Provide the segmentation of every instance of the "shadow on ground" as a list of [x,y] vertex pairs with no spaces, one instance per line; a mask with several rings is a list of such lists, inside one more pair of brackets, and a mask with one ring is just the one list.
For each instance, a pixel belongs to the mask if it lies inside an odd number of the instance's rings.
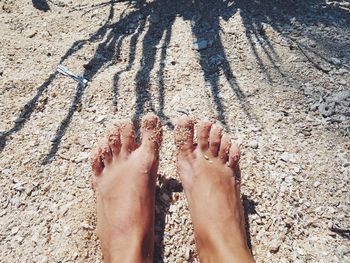
[[32,2],[33,6],[37,9],[45,12],[49,10],[50,10],[50,8],[46,0],[32,0]]
[[[161,186],[156,188],[156,228],[155,253],[154,262],[163,263],[164,253],[164,237],[168,234],[165,230],[166,222],[166,216],[170,213],[169,209],[171,205],[172,201],[172,197],[173,193],[178,193],[183,192],[183,188],[181,183],[175,179],[167,179],[163,177],[160,177],[159,180]],[[248,245],[250,249],[252,249],[251,238],[249,228],[249,221],[248,219],[249,215],[257,213],[255,208],[257,204],[246,196],[244,194],[242,198],[243,202],[246,229],[246,233]]]
[[[133,116],[136,121],[147,111],[154,111],[170,129],[174,126],[164,112],[164,93],[165,89],[164,78],[164,61],[167,56],[167,51],[172,35],[172,27],[176,18],[180,17],[185,20],[191,21],[191,30],[196,41],[206,40],[209,48],[197,50],[202,74],[211,92],[218,118],[227,127],[231,126],[226,120],[225,111],[220,95],[219,77],[222,76],[227,79],[233,93],[248,118],[255,118],[244,93],[236,81],[236,77],[221,38],[222,30],[220,23],[221,19],[228,20],[239,11],[242,18],[242,22],[246,30],[246,36],[251,46],[257,62],[269,80],[273,80],[256,48],[258,43],[262,48],[276,70],[280,72],[280,78],[286,78],[289,72],[282,72],[276,64],[281,62],[275,49],[274,44],[264,33],[263,29],[265,24],[271,26],[274,30],[281,32],[284,25],[289,24],[293,20],[306,27],[320,23],[329,24],[341,28],[348,29],[350,25],[349,13],[341,8],[327,5],[324,0],[317,0],[303,1],[299,0],[271,1],[265,0],[255,1],[209,0],[205,1],[195,0],[191,1],[183,0],[155,0],[151,2],[140,1],[108,1],[93,5],[74,8],[74,11],[82,11],[86,14],[95,9],[108,6],[109,10],[106,21],[91,37],[75,42],[62,57],[59,64],[64,64],[67,59],[92,42],[99,43],[95,54],[85,66],[84,77],[90,81],[100,72],[117,63],[123,43],[127,37],[131,37],[128,64],[123,70],[115,72],[113,85],[114,95],[114,104],[117,108],[119,93],[119,79],[121,74],[130,70],[134,67],[136,46],[142,34],[142,60],[135,79],[136,105]],[[3,150],[9,137],[21,129],[30,118],[37,105],[41,96],[56,77],[57,73],[53,72],[43,84],[38,87],[35,95],[22,109],[17,118],[13,127],[1,133],[0,140],[0,151]],[[53,160],[59,148],[61,141],[65,134],[88,86],[78,85],[70,106],[65,117],[58,126],[50,151],[44,159],[42,164],[48,164]],[[153,106],[150,90],[150,74],[156,66],[156,56],[161,43],[158,77],[158,109]],[[331,52],[335,49],[346,53],[349,48],[345,47],[345,43],[335,43],[328,39],[323,39],[320,43],[326,52]],[[122,14],[115,23],[115,6],[122,2],[132,7],[132,11],[127,14]],[[46,0],[33,0],[33,5],[38,8],[46,9],[47,4]],[[309,34],[307,37],[317,39],[323,36]],[[322,55],[317,54],[322,60]]]

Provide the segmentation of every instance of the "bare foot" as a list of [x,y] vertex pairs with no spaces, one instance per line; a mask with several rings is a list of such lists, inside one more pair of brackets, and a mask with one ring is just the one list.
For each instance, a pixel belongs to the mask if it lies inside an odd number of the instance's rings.
[[160,122],[156,116],[150,114],[143,118],[141,126],[142,142],[140,146],[135,143],[134,125],[130,122],[124,122],[119,125],[110,133],[97,150],[92,161],[92,168],[95,174],[93,182],[97,201],[97,233],[101,241],[102,250],[105,262],[153,262],[154,240],[154,227],[155,195],[156,179],[159,160],[159,149],[162,138]]
[[231,138],[226,134],[222,135],[222,129],[207,122],[200,122],[198,129],[198,144],[194,144],[193,140],[194,130],[194,122],[188,118],[181,118],[175,129],[175,141],[177,148],[177,156],[178,172],[183,184],[190,210],[194,227],[197,247],[200,258],[202,263],[209,262],[254,262],[247,245],[245,232],[244,219],[244,214],[240,194],[240,172],[238,164],[240,153],[238,146],[231,144]]

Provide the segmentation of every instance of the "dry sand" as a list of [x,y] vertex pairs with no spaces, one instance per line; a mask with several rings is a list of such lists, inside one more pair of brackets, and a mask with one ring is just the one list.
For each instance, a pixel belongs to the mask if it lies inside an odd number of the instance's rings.
[[[161,117],[164,127],[164,142],[162,147],[157,196],[157,262],[198,262],[187,205],[174,165],[173,127],[175,118],[186,114],[197,119],[208,119],[221,124],[242,144],[243,193],[251,246],[257,262],[350,262],[349,233],[350,109],[350,14],[348,1],[291,1],[194,1],[180,0],[122,1],[52,0],[47,2],[49,11],[40,11],[30,1],[1,0],[0,5],[0,129],[1,133],[0,150],[0,262],[101,262],[99,244],[95,234],[95,210],[89,161],[89,155],[97,140],[114,123],[123,118],[138,119],[151,110]],[[89,80],[86,87],[55,71],[59,63]]]

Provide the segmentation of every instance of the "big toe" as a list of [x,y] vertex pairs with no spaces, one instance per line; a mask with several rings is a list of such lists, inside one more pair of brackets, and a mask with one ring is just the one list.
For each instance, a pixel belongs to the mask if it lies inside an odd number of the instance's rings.
[[175,144],[178,150],[179,155],[180,154],[185,154],[193,152],[194,148],[193,140],[194,134],[194,122],[191,118],[187,117],[183,117],[178,120],[176,125],[174,134]]
[[162,136],[162,131],[161,124],[159,119],[156,115],[152,114],[147,114],[147,115],[143,117],[141,125],[142,141],[142,145],[146,147],[148,147],[153,150],[159,150],[160,144],[161,146]]

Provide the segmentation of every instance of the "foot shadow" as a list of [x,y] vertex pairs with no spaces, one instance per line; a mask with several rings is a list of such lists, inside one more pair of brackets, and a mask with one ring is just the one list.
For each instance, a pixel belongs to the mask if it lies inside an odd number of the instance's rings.
[[[154,263],[164,263],[164,238],[167,233],[165,233],[166,215],[169,214],[169,209],[172,202],[172,193],[176,193],[183,192],[183,188],[181,183],[177,180],[172,178],[168,179],[163,177],[159,177],[159,179],[161,186],[157,186],[156,193],[156,215],[155,230],[156,234],[155,245],[155,250]],[[250,199],[245,195],[242,196],[244,211],[244,218],[246,229],[246,234],[248,247],[252,252],[252,245],[251,241],[250,228],[248,216],[252,214],[257,214],[256,207],[257,203]]]
[[245,195],[243,194],[242,196],[244,212],[244,219],[245,223],[246,231],[247,244],[250,250],[251,251],[252,251],[252,247],[250,231],[249,219],[249,215],[253,214],[257,214],[256,207],[257,203],[255,201],[251,200]]
[[169,214],[169,209],[172,202],[172,193],[180,192],[184,191],[181,183],[175,179],[172,178],[168,179],[160,176],[159,180],[161,187],[157,186],[156,193],[156,215],[155,230],[156,234],[155,243],[155,248],[154,263],[164,263],[164,238],[167,233],[165,233],[166,215]]
[[345,229],[336,227],[332,227],[331,226],[330,231],[337,234],[343,238],[350,240],[350,229]]

